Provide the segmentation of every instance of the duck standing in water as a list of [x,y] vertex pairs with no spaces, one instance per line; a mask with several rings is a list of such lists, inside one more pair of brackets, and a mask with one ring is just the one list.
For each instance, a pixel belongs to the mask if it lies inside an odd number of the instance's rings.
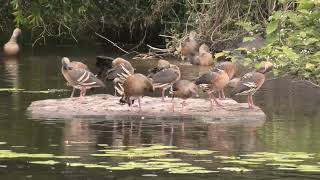
[[184,42],[180,43],[179,47],[177,49],[178,53],[180,53],[183,60],[190,55],[194,53],[198,52],[199,48],[199,44],[196,39],[197,33],[195,31],[191,31],[188,36],[188,37]]
[[223,70],[216,68],[214,68],[214,69],[204,74],[197,79],[196,78],[195,84],[198,85],[207,92],[210,99],[211,106],[211,110],[213,110],[213,100],[217,106],[222,106],[217,100],[214,95],[213,93],[219,91],[221,91],[229,82],[229,77],[227,73]]
[[178,97],[183,99],[182,106],[181,114],[182,113],[184,112],[184,108],[186,104],[185,102],[187,98],[189,98],[198,94],[198,88],[193,82],[186,80],[180,80],[176,82],[172,85],[170,92],[172,95],[172,112],[174,112],[174,97]]
[[62,65],[61,70],[64,77],[67,81],[69,85],[73,87],[73,91],[71,95],[71,97],[73,97],[74,91],[75,88],[80,90],[80,97],[85,96],[87,88],[88,89],[89,89],[97,87],[105,87],[104,83],[100,80],[92,73],[88,70],[88,67],[84,64],[80,62],[70,62],[69,58],[63,56],[62,61]]
[[17,42],[17,39],[21,33],[21,30],[19,28],[15,28],[9,41],[4,45],[3,50],[5,55],[8,56],[14,56],[18,55],[18,54],[20,50],[20,48]]
[[[229,76],[229,80],[232,81],[237,70],[237,65],[236,67],[235,63],[228,61],[223,61],[225,62],[218,63],[214,68],[220,69],[225,71],[228,75]],[[220,92],[219,90],[219,98],[221,99],[225,99],[225,96],[223,88]]]
[[[157,71],[157,72],[149,74],[148,77],[150,77],[152,80],[153,87],[156,89],[160,89],[162,97],[162,101],[164,101],[165,95],[165,91],[170,87],[177,81],[180,79],[181,75],[181,73],[179,67],[175,65],[173,65],[169,63],[169,65],[166,64],[166,66]],[[158,65],[159,67],[159,64]]]
[[119,78],[121,79],[121,83],[119,83],[119,85],[120,89],[116,87],[117,92],[122,96],[120,100],[120,103],[124,104],[126,103],[130,106],[133,104],[135,99],[138,99],[139,108],[139,112],[141,112],[141,97],[142,97],[148,92],[153,92],[154,90],[151,80],[142,74],[136,73],[137,74],[132,74],[122,66],[121,66],[125,72],[126,73],[119,74]]
[[264,74],[272,70],[273,66],[273,63],[269,61],[267,61],[262,63],[262,67],[252,72],[250,72],[244,75],[237,84],[236,86],[231,93],[231,96],[238,95],[246,95],[248,96],[247,101],[250,109],[253,109],[255,106],[253,100],[253,94],[259,89],[260,89],[263,84],[265,80],[265,76]]
[[213,59],[213,57],[208,46],[206,44],[202,44],[199,48],[199,52],[197,53],[193,53],[191,54],[187,57],[190,63],[196,65],[205,66],[209,66],[214,64]]

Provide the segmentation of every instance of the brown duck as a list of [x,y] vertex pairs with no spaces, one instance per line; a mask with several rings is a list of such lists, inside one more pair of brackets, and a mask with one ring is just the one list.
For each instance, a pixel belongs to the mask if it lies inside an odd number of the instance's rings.
[[187,39],[183,42],[180,45],[177,49],[177,50],[181,55],[182,59],[183,59],[188,56],[197,52],[198,52],[199,46],[199,44],[196,39],[197,33],[195,31],[191,31],[189,34]]
[[142,97],[148,92],[153,92],[153,86],[151,80],[142,74],[137,73],[135,74],[130,74],[130,72],[123,67],[125,66],[121,66],[125,72],[126,73],[119,74],[119,78],[122,80],[119,84],[120,88],[116,88],[117,92],[122,96],[120,100],[120,103],[126,103],[130,106],[133,104],[135,99],[138,99],[139,107],[139,112],[141,112],[141,97]]
[[252,96],[258,89],[260,89],[263,84],[265,80],[265,76],[264,74],[272,70],[273,66],[273,63],[269,61],[267,61],[262,63],[262,67],[256,70],[257,71],[250,72],[244,75],[237,84],[236,86],[231,93],[232,97],[234,95],[246,95],[249,97],[247,98],[248,104],[250,109],[253,109],[255,107]]
[[204,74],[197,79],[196,78],[195,84],[198,85],[207,92],[210,99],[211,106],[211,110],[213,110],[213,101],[214,101],[216,105],[221,106],[221,105],[216,99],[213,93],[221,90],[227,85],[229,81],[229,77],[227,73],[223,70],[216,68],[214,68],[214,69]]
[[175,65],[170,64],[168,68],[164,68],[155,73],[149,75],[149,76],[152,80],[153,86],[155,89],[160,89],[162,97],[162,101],[164,101],[164,98],[166,89],[167,89],[173,85],[171,84],[173,84],[180,79],[181,75],[179,67]]
[[[230,82],[231,81],[232,81],[237,70],[237,65],[236,67],[235,63],[229,61],[226,61],[219,63],[213,68],[217,68],[223,70],[228,74]],[[219,98],[225,99],[225,96],[223,88],[220,92],[219,90]]]
[[172,95],[172,110],[174,113],[174,97],[182,98],[183,100],[182,104],[182,108],[181,113],[185,112],[184,111],[184,108],[186,104],[185,102],[186,100],[187,99],[198,94],[198,88],[193,82],[186,80],[180,80],[176,82],[172,85],[170,92]]
[[[61,70],[64,77],[67,81],[68,85],[72,86],[73,88],[80,89],[80,97],[85,96],[87,88],[88,89],[90,89],[96,87],[105,87],[104,83],[100,80],[93,74],[89,71],[87,66],[80,62],[70,62],[69,58],[63,56],[62,61],[62,66]],[[73,97],[74,89],[71,95],[71,96],[72,97]]]
[[3,48],[4,52],[5,55],[8,56],[13,56],[18,55],[18,54],[20,50],[20,48],[17,42],[17,39],[21,33],[21,30],[18,28],[16,28],[13,32],[11,37],[9,41],[5,44]]
[[213,57],[211,53],[210,52],[209,48],[206,44],[202,44],[199,49],[199,53],[193,54],[191,54],[187,57],[190,63],[196,65],[205,66],[209,66],[214,64]]

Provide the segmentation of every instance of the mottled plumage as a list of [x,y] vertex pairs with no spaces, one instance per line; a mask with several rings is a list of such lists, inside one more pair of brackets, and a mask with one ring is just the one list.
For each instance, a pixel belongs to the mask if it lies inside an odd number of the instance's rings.
[[210,52],[209,48],[206,44],[202,44],[199,49],[199,52],[197,53],[189,54],[189,56],[187,58],[191,64],[203,66],[208,66],[213,65],[213,57],[211,53]]
[[272,69],[273,65],[271,62],[267,61],[268,62],[264,62],[262,67],[256,70],[257,71],[250,72],[244,75],[236,85],[236,86],[231,93],[232,97],[234,95],[248,95],[248,102],[249,108],[253,108],[254,106],[253,99],[252,97],[255,92],[259,89],[260,89],[263,84],[265,80],[265,76],[264,74],[268,72]]
[[228,83],[229,82],[229,78],[228,74],[224,71],[216,68],[202,75],[197,79],[196,78],[195,84],[198,85],[204,90],[208,93],[210,99],[211,105],[212,110],[213,108],[213,104],[212,99],[217,105],[221,106],[221,104],[217,101],[215,97],[212,93],[222,90]]
[[80,95],[80,96],[84,96],[87,89],[90,89],[96,87],[105,87],[104,83],[100,80],[93,74],[91,73],[85,65],[79,62],[75,62],[71,63],[69,59],[65,57],[63,58],[62,59],[62,66],[61,70],[64,77],[67,81],[69,85],[73,87],[81,90]]
[[168,88],[174,83],[180,79],[181,75],[179,67],[175,65],[170,65],[169,68],[165,68],[149,76],[152,80],[153,85],[155,89],[160,89],[162,93],[162,99],[164,102],[164,95],[167,88]]

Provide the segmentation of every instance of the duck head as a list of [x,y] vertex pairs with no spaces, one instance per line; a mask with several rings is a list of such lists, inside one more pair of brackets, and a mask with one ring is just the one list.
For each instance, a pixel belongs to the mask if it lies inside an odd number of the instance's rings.
[[69,66],[70,62],[69,58],[65,57],[64,56],[61,60],[62,66],[64,70],[70,70],[71,68]]
[[262,73],[263,74],[264,74],[271,71],[273,68],[273,63],[270,61],[265,61],[261,63],[261,67],[255,71]]

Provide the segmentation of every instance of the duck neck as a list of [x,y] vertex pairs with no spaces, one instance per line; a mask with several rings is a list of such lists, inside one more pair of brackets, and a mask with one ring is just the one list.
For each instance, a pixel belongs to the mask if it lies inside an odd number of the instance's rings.
[[17,42],[18,34],[14,32],[11,37],[9,41],[10,42]]

